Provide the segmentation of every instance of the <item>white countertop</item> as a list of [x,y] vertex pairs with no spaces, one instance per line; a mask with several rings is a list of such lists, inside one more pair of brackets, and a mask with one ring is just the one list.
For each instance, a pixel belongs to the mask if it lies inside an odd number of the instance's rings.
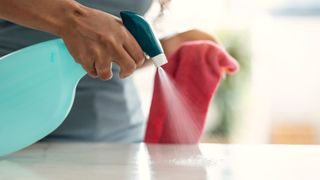
[[153,179],[194,180],[210,179],[217,180],[273,180],[277,179],[282,180],[308,180],[320,178],[320,146],[288,146],[284,145],[280,146],[270,145],[218,145],[212,144],[190,145],[163,145],[127,144],[65,143],[40,143],[32,146],[24,150],[17,153],[0,159],[0,180],[74,180],[92,180],[96,179],[129,180],[149,180]]

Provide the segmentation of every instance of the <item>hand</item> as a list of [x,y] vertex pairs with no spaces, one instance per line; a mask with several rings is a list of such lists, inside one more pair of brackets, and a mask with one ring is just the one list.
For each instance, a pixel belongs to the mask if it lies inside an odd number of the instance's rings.
[[74,12],[74,18],[68,21],[66,25],[61,31],[60,35],[63,39],[69,51],[78,63],[82,65],[85,70],[93,77],[100,77],[100,79],[105,80],[111,79],[112,75],[112,61],[120,66],[120,78],[124,78],[133,73],[135,69],[143,64],[145,59],[144,54],[139,45],[131,34],[123,25],[120,19],[107,13],[97,10],[85,7],[82,7],[81,10]]
[[218,43],[217,38],[209,34],[199,30],[193,29],[195,30],[191,30],[184,32],[176,34],[167,38],[162,39],[161,42],[163,48],[166,55],[168,56],[173,53],[179,48],[181,44],[188,41],[203,40],[208,40]]

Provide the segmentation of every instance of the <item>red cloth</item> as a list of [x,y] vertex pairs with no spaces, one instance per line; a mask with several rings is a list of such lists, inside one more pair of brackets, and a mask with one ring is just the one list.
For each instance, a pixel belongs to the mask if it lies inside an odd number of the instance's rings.
[[[224,50],[212,41],[194,41],[185,43],[174,53],[168,58],[169,63],[162,67],[174,82],[176,87],[185,98],[187,102],[190,106],[185,108],[192,111],[192,121],[194,121],[192,126],[186,126],[186,124],[191,122],[183,122],[184,118],[178,121],[169,116],[170,112],[166,105],[165,99],[162,93],[166,93],[167,92],[162,92],[158,72],[156,73],[153,96],[145,138],[145,143],[172,143],[177,144],[194,143],[198,143],[204,128],[205,120],[210,101],[218,86],[220,81],[226,72],[229,73],[235,73],[238,69],[238,63]],[[171,112],[175,114],[180,112]],[[178,126],[179,132],[176,132]]]

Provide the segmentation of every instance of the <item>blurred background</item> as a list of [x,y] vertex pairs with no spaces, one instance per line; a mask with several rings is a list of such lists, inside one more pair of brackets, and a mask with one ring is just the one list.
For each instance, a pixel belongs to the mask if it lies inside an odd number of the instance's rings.
[[[172,0],[163,18],[155,23],[158,33],[162,36],[195,28],[202,30],[217,36],[223,46],[240,62],[241,70],[236,76],[227,76],[221,85],[212,102],[207,119],[206,132],[201,142],[234,143],[244,143],[248,144],[257,143],[292,144],[320,144],[320,58],[318,41],[320,43],[320,0],[199,0],[195,1],[177,0]],[[147,117],[152,95],[153,76],[145,77],[147,73],[154,73],[155,69],[151,67],[135,73],[134,78],[139,90],[143,105],[143,110]],[[154,20],[159,10],[158,3],[154,4],[147,16],[150,21]]]

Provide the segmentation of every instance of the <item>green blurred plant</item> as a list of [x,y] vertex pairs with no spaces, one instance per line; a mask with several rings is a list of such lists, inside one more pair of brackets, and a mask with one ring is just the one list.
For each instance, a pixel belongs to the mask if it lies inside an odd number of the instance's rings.
[[247,31],[241,30],[243,31],[221,30],[216,33],[220,41],[228,52],[237,60],[240,66],[240,71],[233,76],[226,76],[221,83],[219,88],[214,98],[214,105],[210,108],[216,108],[215,112],[217,113],[215,121],[217,121],[216,126],[209,128],[208,134],[213,136],[217,136],[221,137],[227,141],[229,137],[231,128],[235,123],[237,119],[237,115],[239,111],[237,106],[242,103],[239,102],[241,94],[242,94],[249,76],[250,72],[251,57],[250,52],[250,37]]

